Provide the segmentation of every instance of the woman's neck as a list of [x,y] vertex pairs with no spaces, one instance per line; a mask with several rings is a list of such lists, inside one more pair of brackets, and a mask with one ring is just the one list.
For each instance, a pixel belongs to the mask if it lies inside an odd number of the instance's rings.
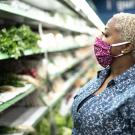
[[132,55],[131,54],[127,54],[127,55],[122,56],[116,59],[115,60],[112,65],[111,68],[111,72],[110,76],[114,77],[113,78],[121,74],[135,64],[135,61]]

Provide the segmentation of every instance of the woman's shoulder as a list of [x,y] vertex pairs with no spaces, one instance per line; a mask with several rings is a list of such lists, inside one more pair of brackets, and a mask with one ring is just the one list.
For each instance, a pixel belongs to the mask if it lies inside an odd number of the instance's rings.
[[127,93],[131,95],[135,96],[135,81],[129,85],[126,86],[127,90]]
[[127,100],[126,99],[127,103],[130,102],[134,102],[135,104],[135,84],[131,84],[127,86],[125,91],[122,95],[123,99],[125,97]]

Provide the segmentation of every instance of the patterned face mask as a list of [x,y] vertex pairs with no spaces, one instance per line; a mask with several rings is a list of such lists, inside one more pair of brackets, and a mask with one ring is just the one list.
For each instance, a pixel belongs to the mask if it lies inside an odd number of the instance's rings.
[[116,56],[113,56],[111,53],[111,48],[114,46],[119,46],[124,45],[129,43],[130,42],[125,42],[114,44],[111,45],[107,43],[101,39],[100,38],[96,38],[96,40],[94,46],[94,50],[97,60],[101,66],[106,67],[111,65],[114,59],[115,58],[123,55],[124,54],[120,54]]

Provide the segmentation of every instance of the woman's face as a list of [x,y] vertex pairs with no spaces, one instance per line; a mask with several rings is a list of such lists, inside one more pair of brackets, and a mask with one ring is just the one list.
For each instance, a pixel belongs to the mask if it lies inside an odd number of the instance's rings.
[[116,31],[115,24],[116,23],[115,18],[114,20],[113,18],[109,20],[106,25],[105,30],[106,31],[102,32],[103,35],[102,40],[108,43],[108,44],[112,44],[121,42],[120,39],[120,33],[117,29]]
[[[114,18],[113,18],[109,20],[106,25],[105,30],[106,31],[102,32],[102,40],[106,42],[111,45],[111,44],[120,43],[124,41],[121,41],[120,31],[117,30],[115,26],[116,22]],[[111,52],[113,55],[117,55],[121,53],[121,51],[125,45],[122,46],[114,47],[111,48]]]

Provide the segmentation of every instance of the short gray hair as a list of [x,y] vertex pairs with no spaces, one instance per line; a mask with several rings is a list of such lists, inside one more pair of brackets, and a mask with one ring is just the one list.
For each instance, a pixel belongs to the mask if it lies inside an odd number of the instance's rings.
[[127,13],[118,13],[114,15],[113,18],[114,18],[116,23],[115,24],[116,29],[120,31],[121,38],[123,41],[127,41],[134,45],[135,48],[135,14]]

